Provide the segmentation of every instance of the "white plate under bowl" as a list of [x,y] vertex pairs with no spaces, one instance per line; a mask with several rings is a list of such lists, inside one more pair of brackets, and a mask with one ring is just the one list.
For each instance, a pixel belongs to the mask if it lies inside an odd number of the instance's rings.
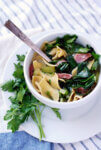
[[[71,143],[76,142],[87,139],[87,138],[91,137],[96,134],[100,132],[101,132],[101,108],[100,91],[99,94],[99,99],[96,99],[96,104],[88,113],[83,116],[79,117],[81,118],[69,119],[68,112],[68,110],[61,110],[62,120],[59,120],[51,110],[51,109],[47,107],[44,111],[42,117],[42,122],[44,130],[46,136],[43,140],[56,143]],[[13,78],[12,76],[13,70],[14,72],[14,67],[13,63],[15,63],[17,62],[16,57],[17,54],[26,54],[28,48],[26,45],[22,44],[12,55],[8,61],[4,70],[3,80],[4,82],[8,80]],[[25,131],[31,135],[37,138],[39,138],[39,133],[38,129],[36,125],[30,117],[29,120],[21,125],[21,129]],[[7,92],[3,92],[3,97],[6,105],[8,109],[10,105],[10,102],[8,98],[11,94]],[[50,33],[48,32],[43,32],[41,33],[40,33],[31,37],[32,40],[34,41],[38,39],[39,37],[44,35],[45,34]]]

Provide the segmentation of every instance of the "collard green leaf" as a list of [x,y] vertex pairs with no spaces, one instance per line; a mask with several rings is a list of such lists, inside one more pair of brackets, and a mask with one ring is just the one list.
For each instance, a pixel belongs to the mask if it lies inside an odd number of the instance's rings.
[[52,64],[55,64],[59,61],[57,60],[53,60],[49,62]]
[[85,83],[85,85],[83,87],[86,89],[88,89],[95,83],[96,79],[94,77],[93,81],[92,79]]
[[87,53],[91,50],[90,49],[86,47],[87,48],[82,47],[75,51],[77,53]]
[[72,43],[76,41],[77,37],[77,35],[70,35],[68,34],[63,37],[63,41],[67,43],[68,45],[68,43]]
[[97,55],[94,51],[91,53],[93,57],[95,60],[99,60],[100,56],[98,53]]
[[92,66],[91,70],[94,71],[96,71],[99,65],[99,62],[97,61],[95,61]]
[[78,72],[77,70],[78,73],[82,71],[84,67],[85,68],[87,66],[87,62],[83,62],[79,64],[78,65]]
[[48,53],[55,47],[54,44],[49,44],[47,43],[45,47],[45,52],[47,55],[47,56],[51,58],[52,56]]
[[91,74],[88,68],[86,67],[82,70],[80,70],[82,71],[78,73],[74,78],[86,78],[90,76]]
[[93,73],[90,77],[86,78],[79,78],[73,79],[76,81],[80,83],[80,81],[82,85],[84,82],[88,82],[89,80],[94,79],[95,75]]
[[69,66],[69,64],[65,62],[63,62],[57,66],[56,69],[57,72],[63,72],[61,73],[65,72],[68,72]]
[[73,55],[72,57],[71,55],[67,57],[67,63],[68,61],[70,71],[76,67],[77,65],[76,60],[75,62]]
[[68,70],[68,65],[69,64],[65,63],[60,67],[60,71],[63,72],[67,72]]

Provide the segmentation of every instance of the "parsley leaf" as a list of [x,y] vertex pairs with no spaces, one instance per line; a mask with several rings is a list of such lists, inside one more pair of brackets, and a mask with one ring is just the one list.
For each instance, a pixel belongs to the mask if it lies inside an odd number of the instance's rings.
[[4,91],[13,92],[14,91],[14,87],[13,89],[15,83],[14,80],[11,80],[7,82],[1,86],[1,89]]
[[[18,61],[18,63],[13,65],[15,66],[15,70],[13,74],[14,78],[14,80],[11,80],[7,82],[3,85],[2,84],[1,89],[4,91],[13,92],[14,94],[14,96],[10,96],[9,98],[11,102],[11,104],[10,108],[6,113],[4,117],[4,120],[8,120],[7,130],[8,129],[12,130],[12,132],[14,132],[19,129],[19,127],[24,121],[28,120],[28,118],[30,115],[35,123],[36,123],[39,130],[40,135],[40,139],[41,141],[42,137],[45,137],[45,132],[44,134],[42,123],[41,121],[42,111],[45,107],[45,104],[42,103],[35,98],[30,92],[26,84],[24,77],[22,61],[23,61],[25,56],[23,55],[17,55]],[[58,110],[53,108],[52,109],[59,119],[61,116]]]
[[17,55],[17,60],[23,62],[25,58],[25,55]]
[[59,109],[55,108],[52,108],[53,111],[60,120],[61,118],[61,114],[59,113]]
[[26,91],[22,86],[17,94],[17,100],[21,102],[22,102],[24,95]]
[[14,64],[15,66],[15,70],[13,74],[13,75],[15,78],[19,78],[23,79],[24,78],[23,71],[23,67],[20,63],[20,61],[18,64]]

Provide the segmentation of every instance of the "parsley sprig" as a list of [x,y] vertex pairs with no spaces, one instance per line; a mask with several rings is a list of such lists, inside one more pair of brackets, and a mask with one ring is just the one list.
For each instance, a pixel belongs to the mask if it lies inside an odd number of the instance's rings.
[[[39,130],[40,136],[40,140],[41,140],[43,136],[45,139],[45,134],[43,128],[41,120],[42,113],[44,109],[46,106],[35,98],[30,92],[26,84],[24,77],[23,67],[23,63],[25,56],[26,55],[17,55],[17,59],[18,63],[13,65],[15,66],[15,69],[13,75],[14,79],[8,81],[1,86],[1,89],[4,91],[13,92],[13,96],[10,96],[9,99],[11,101],[11,105],[9,110],[7,111],[5,117],[4,115],[4,120],[8,120],[7,130],[8,129],[12,130],[12,132],[14,132],[20,128],[18,127],[28,119],[30,115],[31,117],[35,123],[36,123]],[[61,118],[61,116],[58,109],[54,108],[52,108],[52,110],[56,115],[60,120]]]

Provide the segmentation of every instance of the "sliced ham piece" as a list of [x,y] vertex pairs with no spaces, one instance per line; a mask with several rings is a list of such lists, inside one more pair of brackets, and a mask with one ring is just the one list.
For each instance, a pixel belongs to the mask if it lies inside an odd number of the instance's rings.
[[33,75],[34,70],[33,65],[31,62],[29,69],[29,73],[31,80]]
[[87,54],[75,54],[74,58],[77,63],[80,63],[85,61],[92,56],[90,53],[85,53]]
[[84,95],[86,94],[88,90],[87,90],[82,87],[79,88],[75,90],[77,91],[77,92]]
[[63,60],[58,61],[56,64],[56,66],[57,66],[63,62],[65,62],[67,61],[63,59]]
[[72,77],[72,75],[71,74],[63,73],[58,73],[58,77],[64,79],[71,79]]

